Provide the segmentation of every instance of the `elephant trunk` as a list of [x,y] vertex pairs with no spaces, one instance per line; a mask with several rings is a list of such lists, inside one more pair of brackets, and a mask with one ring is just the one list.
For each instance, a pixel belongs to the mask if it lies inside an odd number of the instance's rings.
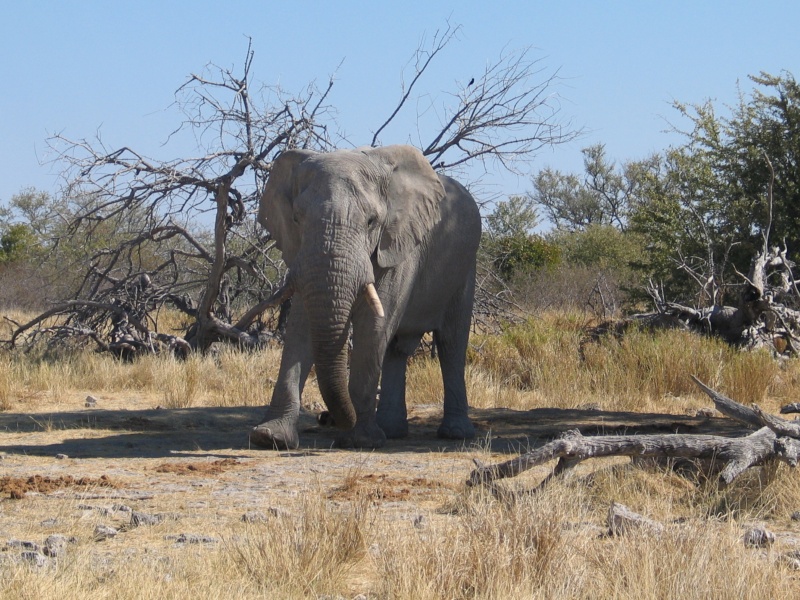
[[348,356],[348,339],[350,327],[350,314],[359,289],[358,278],[344,270],[329,268],[319,272],[306,273],[303,297],[309,320],[313,356],[319,388],[324,401],[336,425],[344,429],[352,428],[356,421],[356,415],[349,393]]

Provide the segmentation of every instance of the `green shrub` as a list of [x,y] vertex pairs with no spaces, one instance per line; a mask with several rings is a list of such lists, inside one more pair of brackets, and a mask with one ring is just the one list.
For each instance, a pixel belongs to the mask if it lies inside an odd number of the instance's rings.
[[560,251],[563,261],[569,265],[605,269],[628,270],[631,263],[640,257],[642,250],[639,238],[634,234],[622,231],[612,225],[590,225],[585,230],[569,232],[565,231],[556,231],[548,237],[549,242],[555,245]]
[[516,275],[545,267],[552,267],[560,263],[561,255],[558,247],[541,236],[534,234],[516,234],[493,239],[486,245],[497,273],[506,281],[510,281]]

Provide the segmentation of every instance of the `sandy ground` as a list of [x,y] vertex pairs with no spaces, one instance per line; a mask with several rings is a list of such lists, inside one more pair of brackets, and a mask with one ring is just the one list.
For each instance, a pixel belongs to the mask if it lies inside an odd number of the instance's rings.
[[[288,453],[249,448],[247,432],[263,415],[262,407],[196,407],[180,409],[156,409],[157,399],[123,394],[97,395],[97,406],[85,407],[85,392],[50,402],[26,403],[23,410],[0,413],[0,565],[6,573],[22,573],[18,565],[34,565],[33,572],[50,573],[53,564],[74,565],[64,572],[93,589],[134,561],[155,582],[176,572],[178,585],[194,566],[229,564],[276,523],[306,523],[305,516],[353,514],[366,505],[364,527],[392,531],[401,546],[414,543],[421,535],[447,535],[464,504],[466,483],[476,458],[484,463],[501,462],[573,428],[587,435],[631,433],[711,433],[739,436],[746,433],[728,418],[556,409],[474,409],[471,414],[480,434],[470,443],[437,440],[435,434],[441,415],[441,406],[415,406],[410,408],[410,436],[375,451],[336,450],[331,447],[335,431],[319,426],[313,413],[302,413],[300,449]],[[777,538],[773,550],[754,550],[752,557],[783,570],[784,555],[793,566],[800,541],[796,521],[769,523]],[[608,540],[604,513],[561,525],[575,547],[602,547]],[[376,587],[374,568],[368,560],[347,576],[347,598]],[[713,523],[721,539],[738,546],[750,523]],[[514,489],[534,488],[552,469],[553,464],[538,467],[513,480]],[[582,476],[628,459],[612,458],[586,461],[575,469]],[[670,480],[663,485],[691,486],[691,482]],[[786,585],[791,588],[794,571],[786,570]],[[138,596],[138,588],[120,594]],[[46,586],[49,579],[29,581]]]
[[[299,512],[303,494],[321,494],[334,504],[367,494],[380,518],[414,523],[444,518],[442,509],[462,488],[473,466],[472,458],[495,463],[572,428],[587,434],[696,432],[741,433],[728,419],[578,410],[537,409],[525,412],[500,409],[471,411],[480,436],[470,443],[436,440],[435,433],[441,413],[440,406],[415,406],[410,410],[410,437],[389,442],[386,447],[372,452],[331,449],[334,431],[318,426],[314,414],[302,414],[301,448],[288,453],[248,448],[247,431],[259,421],[264,409],[249,407],[202,407],[170,410],[147,408],[154,405],[147,398],[99,397],[96,407],[85,408],[83,394],[56,409],[42,405],[34,412],[0,412],[0,540],[43,540],[52,532],[74,536],[90,543],[98,525],[113,527],[123,533],[102,546],[107,553],[124,552],[136,544],[169,546],[181,535],[218,540],[244,519]],[[158,518],[156,532],[130,527],[133,512]],[[543,466],[526,475],[533,485],[545,475],[551,466]]]
[[[247,430],[259,421],[264,409],[251,407],[202,407],[170,410],[146,408],[154,405],[145,398],[99,396],[96,407],[85,408],[83,393],[58,410],[0,413],[0,476],[4,485],[0,495],[0,538],[38,538],[77,518],[121,528],[130,521],[130,510],[175,517],[175,534],[188,531],[208,535],[249,513],[271,514],[294,510],[299,496],[310,491],[321,492],[333,501],[345,501],[356,493],[367,493],[386,519],[433,518],[447,497],[463,487],[475,457],[485,462],[502,461],[521,450],[546,441],[568,429],[580,429],[584,434],[703,432],[737,434],[742,432],[728,419],[579,410],[538,409],[524,412],[501,409],[471,411],[480,436],[470,443],[436,440],[440,406],[415,406],[410,410],[410,438],[391,441],[378,451],[344,451],[331,448],[334,431],[318,426],[313,414],[303,413],[301,425],[301,448],[290,453],[248,448]],[[543,467],[529,477],[543,477],[548,467]]]

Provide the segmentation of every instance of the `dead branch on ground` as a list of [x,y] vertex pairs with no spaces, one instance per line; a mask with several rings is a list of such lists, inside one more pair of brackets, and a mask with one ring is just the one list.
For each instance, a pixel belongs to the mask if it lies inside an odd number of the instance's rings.
[[470,486],[491,485],[497,480],[516,476],[536,466],[559,459],[553,470],[539,485],[539,489],[556,477],[568,471],[586,459],[613,456],[629,456],[633,458],[684,459],[710,461],[718,472],[720,486],[728,485],[750,467],[759,466],[771,461],[781,461],[795,467],[800,459],[800,425],[763,412],[758,406],[748,408],[710,388],[693,376],[698,386],[713,400],[718,411],[726,416],[757,430],[749,435],[739,438],[732,438],[710,435],[675,434],[611,436],[584,436],[577,430],[568,431],[559,438],[531,451],[505,462],[487,466],[478,461],[467,482]]

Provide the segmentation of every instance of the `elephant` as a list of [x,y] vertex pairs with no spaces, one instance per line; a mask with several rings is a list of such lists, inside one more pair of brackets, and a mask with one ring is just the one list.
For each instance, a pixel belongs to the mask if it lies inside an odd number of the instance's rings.
[[[407,361],[426,332],[433,332],[444,384],[443,417],[437,433],[445,439],[470,439],[476,434],[469,417],[464,374],[475,286],[476,256],[481,234],[481,217],[475,200],[461,184],[435,172],[420,150],[404,144],[320,153],[299,149],[285,151],[275,159],[260,201],[258,222],[270,232],[289,269],[278,295],[283,298],[294,296],[289,314],[279,372],[264,422],[250,430],[251,445],[272,449],[296,449],[299,444],[298,422],[301,395],[311,368],[315,366],[318,386],[333,422],[341,430],[334,443],[341,448],[379,448],[389,439],[408,436],[405,382]],[[349,335],[353,338],[348,378]]]

